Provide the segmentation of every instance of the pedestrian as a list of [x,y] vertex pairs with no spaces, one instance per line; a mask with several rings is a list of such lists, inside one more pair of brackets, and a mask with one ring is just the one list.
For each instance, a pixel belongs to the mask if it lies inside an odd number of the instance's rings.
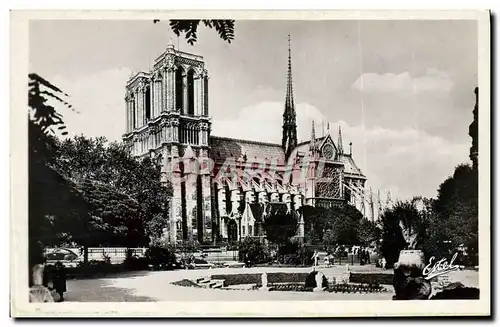
[[59,296],[59,298],[58,302],[63,302],[64,300],[64,293],[67,291],[66,286],[66,274],[64,266],[61,262],[58,261],[55,266],[55,269],[53,277],[53,285],[56,292]]
[[312,258],[314,261],[314,267],[316,267],[318,263],[318,251],[316,250],[313,255]]

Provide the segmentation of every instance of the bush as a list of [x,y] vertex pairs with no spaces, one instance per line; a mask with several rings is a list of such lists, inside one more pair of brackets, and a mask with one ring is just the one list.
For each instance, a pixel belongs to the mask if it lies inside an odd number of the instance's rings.
[[[251,274],[234,274],[212,275],[210,279],[216,279],[225,280],[225,286],[248,284],[254,284],[261,285],[261,278],[262,274],[256,273]],[[309,273],[268,273],[267,275],[269,284],[274,283],[300,283],[304,282],[308,274]]]
[[126,258],[123,264],[124,268],[128,270],[146,270],[148,269],[149,261],[147,258],[129,257],[127,258]]
[[270,260],[270,252],[267,246],[262,242],[258,239],[254,238],[246,238],[240,242],[239,247],[239,260],[243,262],[247,263],[247,261],[251,264],[256,264],[265,263]]
[[393,285],[393,279],[394,275],[393,274],[383,273],[355,273],[351,272],[350,274],[349,281],[353,283],[367,284],[376,285],[382,284],[387,285]]
[[163,247],[154,246],[149,248],[146,252],[145,256],[145,260],[147,264],[151,265],[156,269],[160,269],[164,267],[168,267],[173,265],[176,263],[176,259],[175,255],[173,251],[167,248]]
[[118,267],[114,267],[109,261],[101,260],[91,260],[86,264],[82,262],[78,265],[78,267],[73,270],[67,269],[68,274],[74,273],[75,274],[80,274],[84,277],[91,277],[98,276],[110,273],[114,271]]
[[304,245],[300,245],[299,243],[295,242],[288,242],[278,248],[278,262],[287,265],[292,265],[296,266],[303,265],[311,265],[313,262],[312,257],[314,252]]

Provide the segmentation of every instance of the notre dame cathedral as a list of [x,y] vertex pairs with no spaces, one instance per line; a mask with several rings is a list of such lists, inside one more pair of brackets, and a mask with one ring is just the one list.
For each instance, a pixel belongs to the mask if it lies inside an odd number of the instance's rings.
[[336,143],[329,132],[316,138],[313,121],[310,141],[297,143],[296,113],[294,104],[290,42],[288,46],[288,63],[286,93],[284,107],[281,144],[268,143],[222,137],[212,135],[208,103],[209,89],[209,76],[202,56],[176,50],[171,41],[164,52],[156,59],[150,72],[139,72],[129,79],[126,85],[126,131],[122,139],[129,145],[132,155],[137,157],[152,156],[161,162],[164,181],[170,180],[173,189],[168,227],[165,231],[165,238],[172,244],[182,241],[198,241],[202,243],[210,243],[222,241],[233,242],[248,236],[263,237],[261,224],[267,215],[280,211],[293,214],[298,221],[299,226],[296,237],[300,239],[304,238],[304,222],[300,209],[303,205],[318,206],[338,205],[346,202],[356,206],[367,219],[376,220],[381,210],[380,197],[378,197],[378,205],[374,205],[372,192],[367,193],[365,186],[366,178],[356,164],[350,151],[345,153],[340,127]]

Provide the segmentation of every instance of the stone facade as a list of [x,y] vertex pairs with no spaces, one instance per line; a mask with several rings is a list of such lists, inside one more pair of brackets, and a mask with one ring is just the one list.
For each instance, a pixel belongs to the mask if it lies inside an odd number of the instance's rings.
[[[360,208],[359,192],[363,192],[366,179],[354,162],[352,153],[344,154],[340,130],[338,142],[334,142],[329,132],[317,139],[313,128],[310,141],[296,144],[295,117],[291,85],[287,85],[287,93],[284,141],[286,145],[225,138],[211,135],[211,122],[208,105],[208,76],[203,57],[179,51],[170,43],[164,53],[157,58],[150,72],[141,72],[132,77],[126,84],[126,132],[123,137],[133,155],[139,158],[146,156],[161,156],[163,180],[172,183],[173,195],[169,205],[170,211],[168,227],[165,236],[170,243],[175,244],[182,241],[197,241],[203,243],[212,243],[220,241],[236,241],[244,237],[263,237],[261,225],[266,216],[275,210],[284,210],[295,215],[299,224],[297,238],[302,239],[304,235],[304,222],[300,209],[303,205],[326,206],[343,204],[346,200]],[[289,83],[291,84],[291,59],[289,55]]]

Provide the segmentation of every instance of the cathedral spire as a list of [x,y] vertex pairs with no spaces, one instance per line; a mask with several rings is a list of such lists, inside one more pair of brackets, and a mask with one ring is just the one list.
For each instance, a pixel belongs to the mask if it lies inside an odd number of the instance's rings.
[[296,114],[294,105],[293,90],[292,72],[291,61],[291,56],[290,35],[288,35],[288,60],[287,83],[286,96],[285,103],[285,107],[283,117],[283,128],[282,147],[285,152],[286,159],[288,158],[292,150],[296,147],[297,143],[296,118]]
[[339,124],[338,144],[338,148],[339,154],[344,154],[343,146],[343,142],[342,137],[341,128]]
[[315,128],[314,121],[313,119],[312,124],[311,138],[309,147],[311,151],[314,151],[316,146]]

